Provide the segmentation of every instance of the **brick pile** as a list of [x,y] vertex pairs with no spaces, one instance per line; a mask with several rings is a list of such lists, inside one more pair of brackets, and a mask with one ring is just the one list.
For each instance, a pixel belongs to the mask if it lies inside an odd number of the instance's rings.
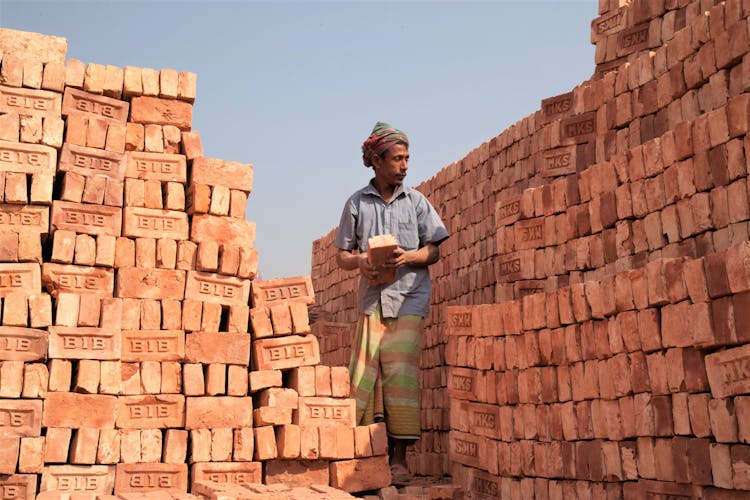
[[0,424],[0,498],[89,498],[146,494],[161,498],[326,498],[390,484],[384,425],[356,427],[346,368],[322,366],[316,337],[311,334],[307,307],[315,302],[310,277],[256,281],[255,224],[245,220],[245,206],[253,184],[253,165],[204,157],[199,133],[192,129],[192,109],[196,94],[196,74],[165,69],[104,66],[65,58],[65,39],[0,29]]
[[[441,247],[441,260],[431,268],[433,283],[432,308],[426,326],[421,363],[423,439],[409,452],[411,470],[424,474],[452,473],[480,498],[496,491],[555,496],[573,479],[579,495],[605,491],[683,494],[688,483],[715,497],[733,489],[745,489],[743,439],[724,434],[723,425],[738,426],[734,411],[746,390],[735,384],[730,392],[710,394],[705,367],[715,350],[744,345],[744,291],[721,282],[732,259],[746,251],[750,213],[748,178],[750,41],[747,2],[700,0],[599,1],[599,16],[592,23],[592,42],[596,44],[595,75],[569,92],[542,100],[541,108],[418,186],[441,214],[452,236]],[[356,320],[357,274],[336,269],[333,231],[313,243],[312,276],[321,310],[328,321],[352,325]],[[448,374],[462,369],[481,371],[480,385],[510,378],[542,401],[486,400],[451,388]],[[482,324],[500,321],[497,310],[513,312],[514,331],[505,333],[497,326],[492,335],[449,334],[446,307],[492,305]],[[646,416],[635,434],[607,434],[591,420],[595,411],[613,411],[615,402],[637,401]],[[467,423],[449,417],[472,403],[494,406],[503,412],[494,429],[465,431]],[[457,457],[479,447],[478,438],[497,442],[503,453],[512,449],[511,463],[498,459],[498,470],[485,470]],[[551,406],[576,409],[576,433],[550,439]],[[551,331],[564,331],[589,349],[569,359],[565,344],[554,344],[541,359],[539,351]],[[704,403],[715,423],[698,429],[685,425],[684,410],[686,399],[698,412]],[[551,376],[565,371],[576,374],[579,394],[559,396],[566,384]],[[576,451],[566,456],[562,477],[548,460],[551,446]],[[613,392],[608,370],[627,369],[642,380],[619,377]],[[678,460],[696,453],[696,471]],[[743,361],[727,361],[741,381]],[[659,472],[649,469],[648,456],[659,456]],[[494,435],[510,424],[512,433],[507,441]],[[698,276],[705,276],[707,293],[696,291]],[[622,301],[627,294],[640,293],[639,302]],[[631,333],[630,344],[622,345],[623,330]],[[525,428],[524,422],[542,423],[542,429]],[[501,343],[506,354],[490,358]],[[644,347],[633,331],[652,342]],[[543,464],[533,462],[537,446]],[[707,448],[711,461],[702,463]],[[680,454],[682,445],[694,451]]]

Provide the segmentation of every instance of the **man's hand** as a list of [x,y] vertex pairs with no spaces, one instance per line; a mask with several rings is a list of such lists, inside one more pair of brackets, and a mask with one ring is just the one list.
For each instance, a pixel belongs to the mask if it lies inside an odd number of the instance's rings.
[[358,267],[362,276],[372,284],[379,276],[379,271],[376,267],[371,264],[367,258],[367,254],[363,253],[358,255],[358,262],[357,260]]

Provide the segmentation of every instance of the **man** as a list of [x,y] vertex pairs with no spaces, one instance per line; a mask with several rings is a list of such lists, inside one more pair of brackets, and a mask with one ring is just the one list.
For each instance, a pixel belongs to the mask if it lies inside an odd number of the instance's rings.
[[[368,185],[353,194],[344,207],[334,244],[338,248],[337,263],[345,270],[359,270],[361,276],[359,290],[359,317],[349,366],[352,386],[352,396],[357,400],[357,425],[365,425],[384,420],[388,431],[391,470],[394,484],[407,483],[410,477],[406,464],[406,446],[421,437],[418,369],[422,321],[428,315],[431,285],[428,267],[439,259],[439,244],[448,236],[448,232],[434,209],[424,195],[403,185],[409,162],[408,139],[404,133],[386,123],[378,122],[362,147],[364,166],[373,168],[374,174]],[[367,242],[370,237],[393,233],[399,245],[383,267],[375,268],[367,260]],[[395,280],[384,284],[374,284],[382,272],[395,270]]]

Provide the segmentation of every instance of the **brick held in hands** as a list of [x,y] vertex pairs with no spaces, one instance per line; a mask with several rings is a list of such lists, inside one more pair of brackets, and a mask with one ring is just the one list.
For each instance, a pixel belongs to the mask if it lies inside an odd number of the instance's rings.
[[296,301],[311,305],[315,303],[315,298],[312,283],[310,276],[300,276],[296,277],[282,278],[263,281],[254,281],[252,284],[252,307],[258,307],[265,306],[278,301]]
[[395,236],[390,234],[371,237],[368,240],[368,251],[367,249],[368,262],[378,270],[378,276],[370,283],[374,285],[388,283],[395,279],[395,269],[383,267],[386,265],[386,261],[392,257],[394,251],[399,247],[398,242]]

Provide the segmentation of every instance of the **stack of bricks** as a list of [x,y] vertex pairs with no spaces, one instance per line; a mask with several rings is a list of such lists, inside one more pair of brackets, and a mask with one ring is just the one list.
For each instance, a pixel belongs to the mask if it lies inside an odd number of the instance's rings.
[[[269,488],[254,487],[246,496],[299,494],[306,498],[329,496],[329,487],[351,491],[383,487],[390,483],[384,425],[356,427],[346,368],[322,367],[316,338],[310,331],[307,307],[315,301],[309,277],[254,282],[258,260],[254,223],[244,220],[246,202],[253,186],[252,165],[203,157],[200,135],[191,128],[197,78],[193,73],[88,64],[65,58],[65,39],[0,29],[0,374],[0,495],[4,498],[89,498],[153,493],[179,498],[197,498],[187,493],[199,483],[202,497],[227,495],[230,488],[266,482]],[[280,483],[297,486],[306,492],[288,493]]]
[[747,370],[750,322],[750,243],[744,242],[701,258],[656,259],[641,269],[620,272],[608,278],[563,287],[552,293],[529,295],[520,300],[473,306],[448,306],[447,311],[448,392],[452,399],[450,453],[455,481],[477,495],[508,498],[646,498],[670,495],[698,498],[735,498],[750,488],[746,470],[750,464],[749,421]]
[[[426,325],[421,363],[423,439],[409,452],[410,466],[415,473],[434,474],[451,472],[451,460],[447,457],[450,401],[446,385],[450,336],[446,335],[446,306],[464,306],[518,301],[541,292],[553,297],[561,290],[589,290],[588,282],[599,283],[602,296],[612,297],[614,277],[627,270],[646,275],[659,260],[672,273],[673,259],[706,260],[713,270],[716,257],[748,240],[748,99],[750,63],[747,2],[702,0],[599,1],[599,17],[592,22],[592,41],[597,44],[595,75],[567,93],[542,100],[541,108],[416,187],[432,201],[452,235],[441,247],[441,260],[431,268],[433,282],[432,309]],[[333,242],[335,230],[313,243],[313,280],[321,307],[331,321],[352,324],[356,321],[357,273],[337,270]],[[727,301],[718,296],[718,306],[711,302],[713,322],[727,312]],[[690,346],[702,354],[710,353],[709,347],[698,344]]]

